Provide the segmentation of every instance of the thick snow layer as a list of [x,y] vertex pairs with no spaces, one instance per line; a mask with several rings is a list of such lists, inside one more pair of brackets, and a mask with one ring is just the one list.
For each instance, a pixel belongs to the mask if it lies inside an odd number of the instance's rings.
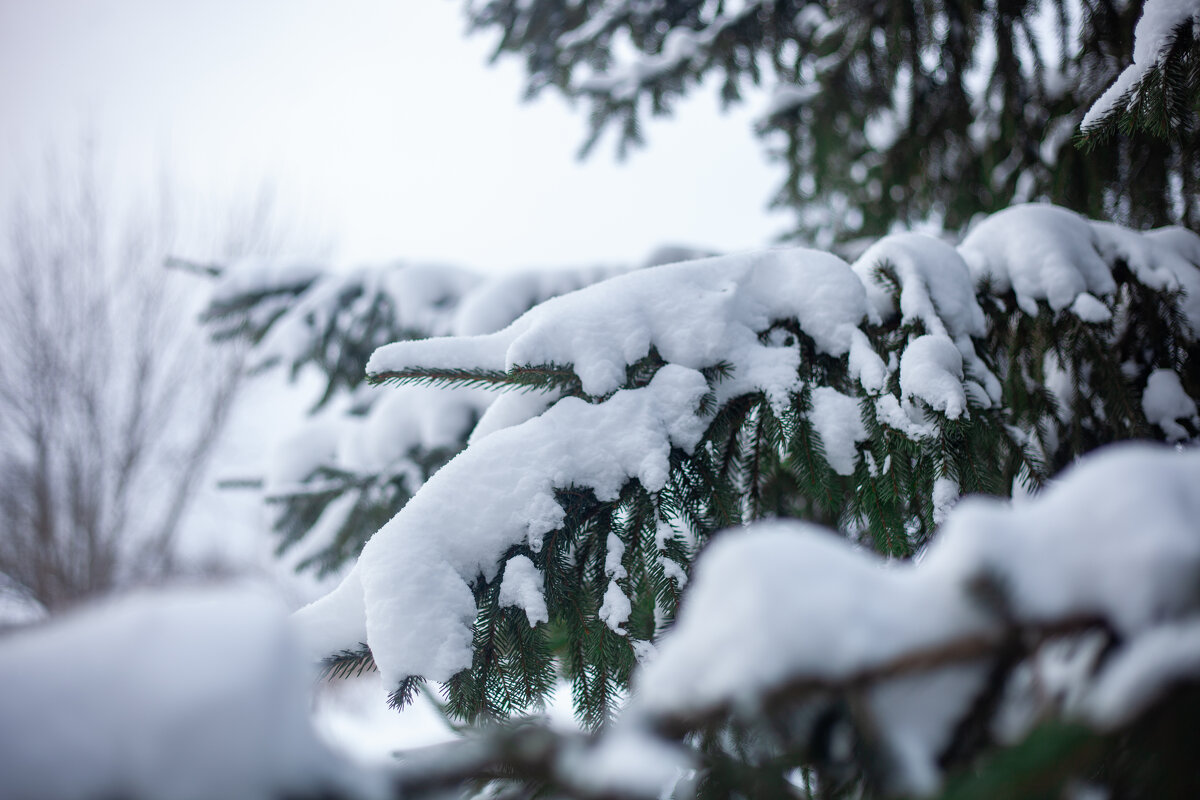
[[879,395],[886,389],[889,372],[888,366],[873,348],[865,334],[857,329],[852,332],[851,346],[848,356],[848,365],[851,375],[857,379],[865,392],[870,395]]
[[311,673],[294,645],[285,613],[275,602],[246,590],[180,590],[136,595],[0,638],[0,795],[27,800],[114,797],[167,799],[258,798],[317,795],[327,790],[351,796],[381,796],[384,786],[375,773],[354,773],[318,740],[309,717]]
[[673,786],[692,764],[685,750],[633,725],[619,725],[591,747],[577,745],[566,748],[556,763],[555,769],[567,785],[582,787],[586,796],[607,797],[669,797]]
[[1095,126],[1105,117],[1117,109],[1118,105],[1130,94],[1135,95],[1140,84],[1157,65],[1172,41],[1177,27],[1188,25],[1200,26],[1200,0],[1147,0],[1134,31],[1133,63],[1124,69],[1111,86],[1101,95],[1084,116],[1080,127],[1085,130]]
[[910,342],[902,355],[900,363],[900,387],[904,398],[915,398],[925,401],[933,409],[944,412],[948,418],[955,419],[963,415],[967,408],[965,389],[963,383],[963,364],[961,352],[950,339],[943,335],[928,334],[917,338]]
[[959,251],[968,265],[977,284],[988,279],[998,291],[1014,290],[1019,307],[1031,316],[1037,313],[1036,301],[1044,299],[1055,312],[1069,307],[1082,291],[1103,297],[1115,291],[1115,282],[1098,249],[1098,236],[1090,221],[1068,210],[1043,204],[1015,206],[992,215],[972,230],[959,247]]
[[1082,461],[1048,491],[1031,501],[1011,508],[997,501],[969,497],[958,504],[921,566],[930,572],[969,578],[990,576],[1005,588],[1005,596],[1015,617],[1035,624],[1088,615],[1103,615],[1118,632],[1131,632],[1194,607],[1196,579],[1200,572],[1200,540],[1194,522],[1200,515],[1200,450],[1177,451],[1159,446],[1132,444],[1112,447]]
[[961,588],[951,582],[922,581],[913,566],[892,564],[815,525],[799,522],[762,522],[742,532],[729,532],[716,538],[695,566],[691,588],[680,610],[676,626],[660,641],[658,657],[641,673],[635,684],[636,703],[654,715],[698,715],[716,706],[748,701],[796,679],[832,680],[879,665],[915,649],[932,646],[968,632],[986,631],[989,622],[983,612],[961,601]]
[[861,417],[857,398],[845,395],[830,387],[816,387],[811,394],[812,407],[808,416],[822,442],[827,462],[840,475],[853,475],[857,454],[856,444],[868,438],[868,433]]
[[376,375],[414,367],[506,370],[518,365],[571,364],[589,395],[606,395],[625,382],[627,366],[648,355],[652,346],[670,363],[698,369],[724,361],[740,366],[732,381],[746,391],[759,387],[781,403],[796,386],[796,350],[760,343],[756,335],[776,319],[795,318],[823,352],[841,356],[849,351],[853,329],[867,312],[863,286],[843,261],[829,254],[799,248],[705,259],[650,268],[617,277],[578,292],[553,298],[531,310],[503,331],[490,335],[400,342],[376,350],[368,365],[368,372]]
[[891,788],[898,794],[909,796],[926,796],[936,793],[940,783],[940,770],[936,758],[950,741],[962,712],[978,694],[987,677],[987,663],[976,663],[943,668],[928,674],[902,676],[878,683],[867,692],[870,713],[879,721],[878,728],[894,762]]
[[963,335],[982,336],[986,329],[985,317],[976,299],[974,286],[967,265],[954,247],[937,238],[917,233],[901,233],[887,236],[873,245],[855,261],[853,268],[865,285],[871,307],[882,321],[893,317],[897,311],[889,289],[878,270],[886,264],[894,269],[900,287],[899,310],[903,322],[919,320],[924,324],[925,332],[946,335],[953,339]]
[[442,681],[471,664],[472,629],[476,614],[475,601],[467,582],[482,574],[493,579],[505,550],[523,542],[538,551],[544,535],[560,525],[565,513],[555,500],[555,490],[575,486],[591,487],[601,500],[615,499],[626,482],[635,477],[650,491],[661,489],[667,479],[670,448],[694,448],[705,426],[694,410],[709,387],[700,372],[670,364],[660,370],[645,388],[621,391],[602,404],[590,404],[575,398],[564,398],[540,416],[485,437],[444,466],[398,514],[367,543],[356,566],[343,583],[329,595],[296,613],[315,657],[358,644],[365,624],[367,641],[386,680],[393,681],[415,674]]
[[1200,236],[1190,230],[1177,226],[1153,230],[1143,234],[1146,239],[1179,256],[1179,258],[1165,260],[1164,265],[1173,272],[1179,287],[1184,293],[1180,305],[1189,324],[1193,339],[1200,339]]
[[541,572],[526,555],[515,555],[506,562],[499,594],[499,605],[504,606],[515,606],[525,611],[529,624],[533,626],[550,619],[543,594],[543,578]]
[[[797,522],[766,522],[718,536],[696,564],[692,589],[683,602],[676,626],[659,642],[658,655],[635,676],[635,694],[628,711],[639,718],[697,718],[719,707],[760,709],[764,696],[783,687],[845,682],[952,643],[999,642],[1009,620],[1033,627],[1096,617],[1104,618],[1130,646],[1131,665],[1115,664],[1113,677],[1104,676],[1091,702],[1095,718],[1111,719],[1145,702],[1164,682],[1183,674],[1200,675],[1200,652],[1190,631],[1186,641],[1148,640],[1140,655],[1142,637],[1173,620],[1196,619],[1200,574],[1200,492],[1200,452],[1141,444],[1115,446],[1083,460],[1045,493],[1020,505],[969,497],[952,510],[940,536],[918,563],[890,564],[813,525]],[[960,661],[961,669],[906,673],[904,680],[881,683],[871,696],[874,729],[896,750],[897,785],[908,791],[927,791],[937,780],[936,755],[974,698],[983,673]],[[981,581],[988,581],[997,593],[987,605],[974,598]]]
[[498,395],[492,394],[493,400],[484,412],[468,438],[468,446],[493,432],[522,423],[542,413],[560,397],[559,391],[551,392],[511,392]]
[[1142,408],[1148,421],[1162,429],[1167,436],[1168,441],[1180,441],[1188,438],[1188,431],[1177,420],[1188,420],[1200,428],[1200,418],[1195,401],[1185,392],[1179,377],[1174,371],[1167,369],[1157,369],[1149,375],[1142,397]]
[[1125,261],[1139,282],[1153,290],[1183,289],[1182,308],[1194,335],[1200,330],[1200,236],[1179,227],[1141,233],[1110,223],[1091,221],[1065,209],[1041,203],[1010,207],[987,218],[970,232],[959,248],[977,285],[988,280],[1000,293],[1012,289],[1022,311],[1035,316],[1039,299],[1046,302],[1054,312],[1069,308],[1085,322],[1105,322],[1107,309],[1102,301],[1116,290],[1111,270],[1116,261]]

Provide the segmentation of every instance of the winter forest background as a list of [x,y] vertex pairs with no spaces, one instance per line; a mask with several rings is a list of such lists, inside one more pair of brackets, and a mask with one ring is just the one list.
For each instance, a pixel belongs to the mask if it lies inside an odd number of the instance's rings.
[[0,5],[0,352],[0,797],[1196,797],[1200,782],[1192,752],[1200,675],[1200,235],[1200,8],[1195,1],[939,3],[513,0],[407,5],[62,3]]

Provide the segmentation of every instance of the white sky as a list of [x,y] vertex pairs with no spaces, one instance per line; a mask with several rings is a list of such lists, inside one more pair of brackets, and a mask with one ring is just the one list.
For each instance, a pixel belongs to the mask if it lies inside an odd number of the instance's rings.
[[617,165],[611,141],[602,142],[586,163],[574,158],[585,132],[585,114],[550,95],[532,104],[521,104],[522,67],[513,59],[488,67],[490,36],[465,37],[461,0],[329,0],[205,0],[0,0],[0,187],[11,196],[49,146],[70,149],[91,133],[117,173],[143,183],[165,167],[177,187],[204,199],[250,192],[266,178],[274,183],[282,207],[332,234],[340,261],[419,257],[489,268],[638,260],[660,243],[684,243],[729,250],[762,246],[785,225],[785,219],[764,210],[780,173],[767,165],[750,127],[754,106],[720,116],[713,91],[699,92],[672,117],[646,125],[650,146]]

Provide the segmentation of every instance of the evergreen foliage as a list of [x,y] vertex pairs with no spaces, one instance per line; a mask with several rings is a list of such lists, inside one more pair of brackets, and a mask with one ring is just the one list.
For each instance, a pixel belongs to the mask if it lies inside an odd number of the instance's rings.
[[[992,213],[1015,203],[1039,199],[1140,228],[1169,224],[1200,225],[1200,175],[1192,127],[1198,99],[1194,28],[1182,24],[1162,61],[1138,87],[1134,104],[1086,132],[1090,153],[1079,152],[1072,140],[1084,113],[1128,61],[1135,28],[1145,3],[993,2],[818,3],[805,0],[683,0],[676,2],[541,0],[482,0],[467,5],[473,28],[498,34],[494,56],[515,55],[524,59],[530,97],[552,88],[588,107],[591,133],[582,149],[587,153],[607,129],[614,129],[619,150],[644,142],[645,116],[662,115],[702,81],[716,88],[725,104],[737,103],[763,86],[772,92],[758,127],[787,174],[774,202],[797,212],[793,237],[821,245],[929,222],[958,231],[978,213]],[[1144,130],[1169,137],[1127,136]]]
[[[248,259],[227,265],[181,264],[217,280],[203,318],[214,341],[242,340],[253,347],[252,371],[285,368],[293,379],[305,369],[320,374],[323,389],[311,412],[313,421],[294,436],[299,448],[281,454],[284,475],[251,476],[228,484],[262,488],[266,501],[275,506],[274,527],[279,537],[278,552],[298,551],[297,567],[323,577],[357,556],[366,540],[400,509],[435,471],[460,450],[491,398],[464,392],[430,404],[426,395],[384,396],[365,385],[365,366],[372,352],[388,342],[456,333],[472,334],[499,328],[536,303],[614,273],[614,268],[592,268],[543,273],[521,273],[490,279],[448,266],[398,263],[340,271],[323,264]],[[346,439],[379,439],[365,458],[347,454]],[[378,419],[414,417],[416,431],[379,427]],[[486,375],[472,381],[454,372],[444,382],[471,387],[487,384]]]
[[[460,777],[532,796],[541,786],[573,796],[596,796],[586,784],[564,779],[556,759],[571,748],[540,726],[487,728],[539,708],[560,679],[569,684],[579,722],[589,731],[609,730],[640,662],[672,625],[698,556],[722,531],[767,518],[814,521],[885,557],[905,560],[925,549],[959,494],[1028,494],[1090,450],[1124,439],[1193,440],[1200,431],[1194,400],[1200,396],[1200,238],[1182,228],[1139,234],[1044,205],[1013,208],[976,225],[957,248],[930,237],[901,234],[882,239],[850,268],[834,257],[803,250],[687,262],[624,275],[536,306],[506,329],[488,335],[412,339],[378,349],[366,369],[389,393],[466,386],[500,393],[467,448],[441,469],[377,535],[338,591],[298,615],[309,629],[359,631],[367,614],[367,640],[328,641],[326,671],[335,677],[379,665],[403,708],[429,676],[440,682],[447,715],[478,726],[506,755]],[[1004,750],[989,732],[1008,682],[1048,647],[1111,630],[1106,619],[1090,616],[1013,628],[1000,642],[965,640],[846,678],[845,684],[798,684],[756,701],[779,713],[744,715],[736,708],[658,722],[660,732],[683,740],[701,766],[694,789],[700,797],[804,795],[843,797],[895,794],[889,762],[854,705],[854,687],[965,659],[994,659],[992,673],[942,758],[949,797],[996,796],[995,780],[1053,787],[1096,770],[1115,786],[1140,780],[1131,748],[1143,729],[1161,737],[1187,723],[1166,706],[1157,706],[1115,732],[1048,723]],[[470,592],[469,661],[430,660],[430,673],[411,673],[389,666],[397,653],[444,646],[456,628],[438,628],[439,604],[458,584]],[[647,415],[673,431],[662,475],[644,459],[610,472],[623,446],[606,432],[643,424]],[[495,515],[487,495],[519,493],[543,467],[550,471],[555,520],[545,524],[535,501],[512,500],[516,520]],[[533,566],[540,604],[507,583],[518,559]],[[1165,376],[1189,407],[1162,413],[1150,385]],[[982,581],[975,590],[986,607],[1006,608],[1005,586]],[[716,351],[675,332],[721,330]],[[1183,775],[1184,762],[1169,748],[1160,754],[1171,776]],[[818,717],[793,730],[799,707],[809,708],[816,690]],[[408,583],[419,588],[413,607],[394,599]],[[528,734],[539,742],[529,763],[517,741]],[[738,344],[737,314],[747,314],[750,341]],[[394,622],[371,628],[381,602]],[[471,508],[461,513],[446,506],[469,494]],[[845,735],[867,750],[839,751]],[[786,382],[776,381],[778,364],[792,365]]]
[[1082,130],[1085,147],[1118,133],[1131,137],[1141,133],[1185,142],[1195,135],[1197,113],[1200,107],[1200,7],[1160,0],[1152,0],[1146,7],[1135,33],[1134,63],[1128,67],[1085,118]]

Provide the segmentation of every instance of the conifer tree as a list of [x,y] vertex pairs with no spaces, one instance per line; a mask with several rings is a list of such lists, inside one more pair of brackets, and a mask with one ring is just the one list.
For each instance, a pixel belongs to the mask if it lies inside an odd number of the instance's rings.
[[[226,265],[197,265],[176,258],[175,264],[210,275],[215,281],[203,319],[214,341],[239,340],[252,346],[251,371],[285,370],[292,379],[306,369],[319,374],[323,388],[310,413],[310,420],[283,445],[267,475],[236,477],[226,482],[234,487],[257,486],[274,509],[279,552],[295,551],[297,568],[324,577],[358,555],[364,542],[393,516],[431,475],[463,447],[494,395],[477,389],[434,393],[418,388],[383,393],[366,384],[365,364],[375,348],[394,341],[452,334],[470,335],[498,330],[538,302],[622,271],[614,266],[523,272],[489,278],[446,265],[395,263],[341,270],[322,263],[249,258]],[[650,256],[650,262],[695,254],[685,249],[667,248]]]
[[[1199,434],[1200,237],[1179,227],[1141,233],[1040,204],[1002,211],[972,228],[957,247],[923,234],[898,234],[880,239],[850,266],[831,254],[799,249],[686,261],[621,275],[539,304],[494,334],[407,339],[376,349],[365,370],[386,391],[464,386],[496,393],[466,448],[431,476],[370,542],[336,591],[296,615],[311,649],[334,677],[377,667],[403,707],[426,680],[437,681],[451,717],[473,723],[498,722],[536,709],[563,679],[584,728],[601,732],[588,760],[634,736],[639,750],[682,736],[703,796],[788,796],[815,782],[824,796],[928,794],[953,780],[986,781],[1006,758],[1034,758],[1025,780],[1046,780],[1046,751],[1061,747],[1130,781],[1128,738],[1147,726],[1184,724],[1137,715],[1110,726],[1025,727],[1036,753],[1001,750],[990,733],[1024,671],[1082,637],[1113,636],[1105,652],[1120,653],[1124,638],[1164,633],[1145,620],[1130,628],[1120,617],[1121,597],[1093,609],[1072,570],[1088,550],[1081,533],[1058,555],[1033,561],[1059,572],[1079,613],[1029,617],[1008,586],[1028,579],[1019,563],[954,567],[956,602],[996,620],[979,629],[949,627],[944,650],[901,649],[883,664],[808,682],[768,684],[754,703],[782,703],[783,717],[743,714],[733,700],[655,706],[663,691],[636,693],[624,716],[651,722],[610,724],[638,680],[654,682],[654,663],[678,661],[671,630],[681,603],[686,615],[695,559],[743,526],[768,518],[820,524],[864,551],[899,560],[937,549],[935,534],[961,495],[1033,494],[1072,462],[1100,446],[1132,438],[1188,443]],[[968,685],[944,713],[955,734],[931,755],[899,752],[891,717],[853,710],[850,690],[927,668],[935,677],[964,661],[991,665],[988,679]],[[463,778],[509,781],[519,794],[548,786],[572,796],[605,796],[607,790],[563,776],[575,747],[537,725],[497,729]],[[1191,600],[1164,599],[1165,618],[1171,624],[1195,610]],[[731,603],[756,580],[744,573],[718,592]],[[781,629],[764,618],[764,635],[786,652],[791,622]],[[408,790],[419,795],[430,778],[417,759]],[[755,649],[734,639],[702,658]],[[848,612],[828,624],[852,632],[861,622]],[[1136,567],[1138,593],[1162,577]],[[840,735],[867,749],[835,753]],[[1189,496],[1156,478],[1167,499]],[[714,579],[699,575],[696,592],[713,592]],[[1125,526],[1086,535],[1129,535]],[[617,796],[657,796],[657,791],[620,791]],[[805,595],[819,618],[822,597]],[[841,558],[816,552],[814,565]],[[1146,678],[1157,692],[1174,685]]]
[[[866,235],[853,262],[805,248],[676,262],[538,295],[493,325],[464,329],[444,317],[475,290],[380,293],[389,308],[419,296],[433,312],[394,314],[391,329],[355,323],[374,303],[364,289],[322,289],[312,278],[262,289],[273,270],[230,270],[229,317],[259,341],[265,359],[314,360],[332,375],[344,348],[381,392],[492,392],[455,426],[457,440],[392,503],[395,514],[367,541],[323,553],[328,567],[362,551],[336,590],[295,615],[313,657],[334,677],[378,668],[400,708],[432,681],[449,716],[480,727],[463,746],[409,756],[399,774],[406,797],[482,789],[482,796],[699,797],[1057,797],[1094,789],[1118,797],[1192,797],[1198,787],[1185,743],[1194,733],[1200,658],[1200,539],[1196,534],[1200,379],[1200,236],[1180,226],[1142,232],[1047,204],[1009,205],[1036,196],[1138,225],[1193,219],[1197,157],[1178,113],[1158,140],[1148,99],[1189,61],[1185,26],[1172,21],[1168,50],[1096,111],[1085,154],[1068,141],[1086,105],[1104,89],[1090,75],[1142,9],[1095,6],[1077,31],[1065,5],[861,7],[857,4],[492,2],[473,7],[475,23],[504,30],[499,50],[525,53],[534,90],[549,85],[593,100],[595,128],[619,120],[624,142],[637,140],[638,110],[664,108],[707,71],[723,77],[728,98],[764,64],[793,85],[777,92],[766,122],[789,135],[790,201],[826,240]],[[562,736],[529,716],[564,682],[586,737]],[[1030,15],[1039,8],[1058,29],[1057,59],[1047,58]],[[945,238],[883,230],[932,218],[959,232]],[[620,70],[613,55],[631,42],[639,60]],[[319,488],[328,474],[303,468],[296,480]],[[1126,440],[1158,440],[1172,448],[1110,447]],[[294,530],[324,527],[309,515]]]
[[[585,152],[610,128],[621,150],[644,142],[647,115],[662,115],[703,81],[718,90],[724,103],[737,103],[759,86],[771,92],[758,126],[787,175],[773,201],[796,212],[795,238],[820,246],[924,223],[960,231],[977,214],[995,212],[1020,201],[1049,201],[1088,215],[1142,228],[1172,224],[1200,227],[1200,178],[1193,125],[1197,104],[1197,46],[1188,3],[1026,2],[809,2],[805,0],[686,0],[671,2],[544,0],[480,0],[467,6],[472,27],[498,35],[494,55],[524,58],[530,97],[551,88],[587,106],[591,130]],[[1135,26],[1145,6],[1156,6],[1155,19],[1167,18],[1163,33],[1133,58],[1151,68],[1139,85],[1130,120],[1117,134],[1113,116],[1088,134],[1091,153],[1083,154],[1073,140],[1085,112],[1129,62]],[[1136,129],[1174,134],[1166,137],[1124,135]]]

